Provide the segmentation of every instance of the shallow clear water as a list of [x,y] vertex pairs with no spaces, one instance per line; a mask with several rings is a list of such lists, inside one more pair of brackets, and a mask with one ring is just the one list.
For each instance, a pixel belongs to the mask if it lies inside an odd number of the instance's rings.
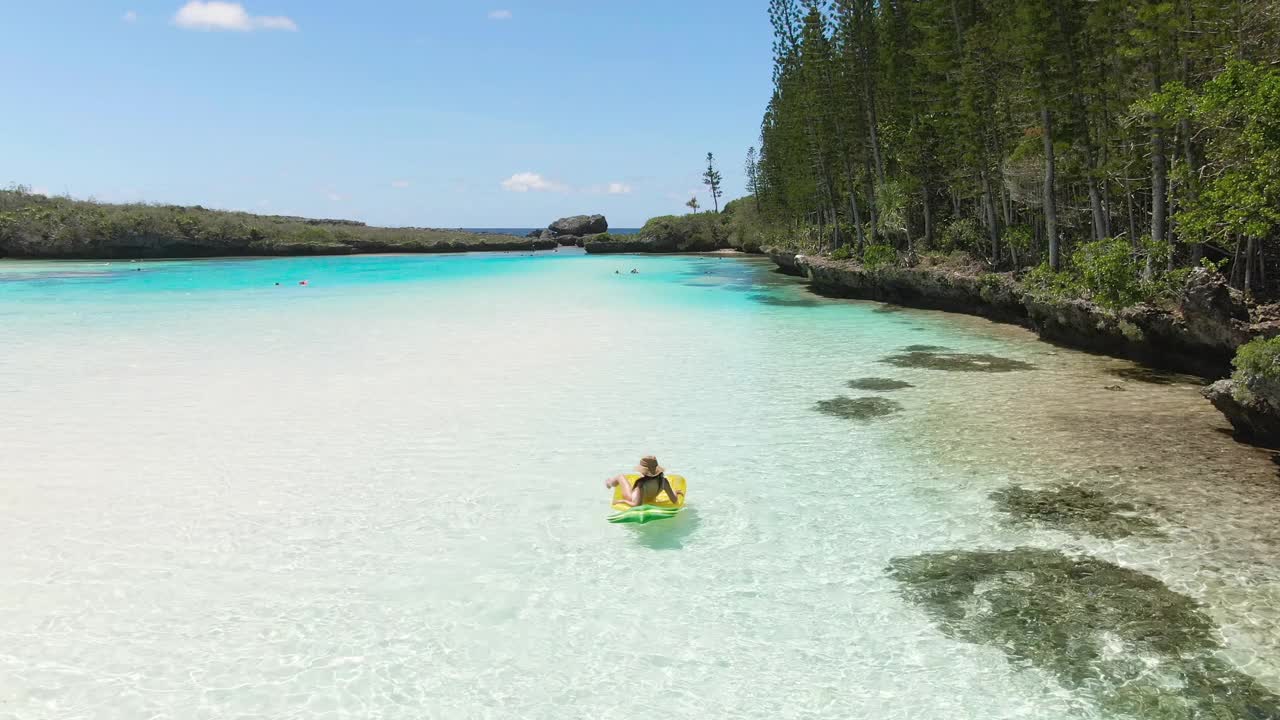
[[[963,317],[817,298],[760,260],[716,257],[595,257],[564,253],[469,256],[397,256],[147,263],[0,263],[0,718],[636,718],[640,717],[1111,718],[1105,686],[1074,684],[997,646],[949,635],[888,570],[893,560],[942,551],[1034,547],[1092,556],[1148,574],[1199,603],[1221,644],[1212,654],[1271,693],[1280,693],[1280,484],[1268,454],[1236,444],[1193,384],[1143,382],[1128,363],[1053,347],[1020,330]],[[1108,538],[1042,523],[1011,523],[988,496],[1003,487],[1052,488],[1080,482],[1137,508],[1160,532]],[[690,480],[690,508],[675,520],[643,526],[610,526],[603,480],[649,452]],[[916,344],[1021,361],[1034,368],[998,373],[893,366],[880,361]],[[901,409],[859,420],[816,411],[818,401],[883,396]],[[879,393],[845,386],[868,376],[906,381],[914,387]]]

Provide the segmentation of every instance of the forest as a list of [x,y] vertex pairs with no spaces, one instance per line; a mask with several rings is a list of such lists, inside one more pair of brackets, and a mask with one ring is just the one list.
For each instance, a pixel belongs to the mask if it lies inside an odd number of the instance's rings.
[[1162,300],[1194,266],[1210,265],[1253,298],[1275,298],[1280,281],[1280,2],[1254,0],[769,0],[769,15],[774,31],[773,92],[762,120],[760,146],[747,151],[746,171],[753,212],[771,242],[876,263],[917,264],[923,257],[957,257],[979,262],[989,272],[1015,272],[1026,286],[1087,297],[1112,307]]

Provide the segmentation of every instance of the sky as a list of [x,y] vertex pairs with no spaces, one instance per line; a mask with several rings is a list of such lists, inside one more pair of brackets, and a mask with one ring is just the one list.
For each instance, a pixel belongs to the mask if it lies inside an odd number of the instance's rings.
[[0,184],[18,183],[42,192],[110,202],[156,202],[307,216],[356,219],[378,225],[446,227],[538,227],[569,214],[603,212],[614,227],[637,227],[653,215],[680,213],[693,193],[706,208],[713,204],[701,180],[707,152],[714,152],[724,176],[725,200],[744,194],[743,162],[747,148],[758,143],[759,123],[770,92],[770,32],[764,0],[250,0],[235,3],[192,0],[0,0]]

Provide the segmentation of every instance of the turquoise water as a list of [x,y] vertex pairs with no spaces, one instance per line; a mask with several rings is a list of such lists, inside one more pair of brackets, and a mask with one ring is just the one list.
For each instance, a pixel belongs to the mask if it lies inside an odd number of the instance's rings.
[[[1191,383],[1140,376],[1130,364],[1045,345],[1024,331],[964,317],[817,298],[761,260],[730,257],[595,257],[569,252],[472,256],[398,256],[129,263],[0,263],[0,548],[0,718],[706,718],[1121,718],[1106,663],[1125,663],[1182,714],[1137,713],[1134,717],[1185,717],[1248,682],[1265,704],[1280,688],[1280,487],[1269,455],[1236,444]],[[1212,627],[1211,668],[1231,682],[1206,688],[1173,676],[1177,663],[1106,625],[1106,596],[1078,609],[1100,623],[1069,659],[1100,670],[1070,681],[1053,662],[950,627],[916,598],[891,564],[932,553],[1023,547],[1097,559],[1153,577],[1173,596],[1191,598]],[[1145,519],[1154,531],[1121,536],[1054,522],[1013,522],[990,495],[1013,486],[1038,490],[1082,484],[1123,505],[1117,517]],[[609,525],[604,479],[650,453],[690,480],[690,508],[675,520],[638,527]],[[984,583],[961,601],[968,618],[999,616],[998,597]],[[894,365],[881,361],[917,344],[978,356],[963,371],[938,369],[956,356],[921,350]],[[818,411],[818,403],[840,397],[888,399],[856,405],[853,418]],[[1026,601],[1017,621],[1054,630],[1066,622]],[[873,376],[911,384],[893,391],[854,390],[846,383]],[[1011,571],[995,584],[1034,587],[1038,575]],[[1011,372],[982,372],[988,356],[1017,363]]]

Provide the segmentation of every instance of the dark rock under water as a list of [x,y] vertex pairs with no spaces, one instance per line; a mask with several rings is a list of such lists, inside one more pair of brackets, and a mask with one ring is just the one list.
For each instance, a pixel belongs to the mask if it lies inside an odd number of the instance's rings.
[[1116,539],[1135,535],[1160,536],[1157,523],[1148,517],[1141,515],[1138,507],[1133,503],[1113,500],[1100,491],[1076,485],[1069,485],[1054,489],[1030,489],[1014,486],[994,491],[990,495],[997,509],[1008,514],[1012,525],[1041,525],[1060,530],[1108,539]]
[[903,381],[888,378],[872,377],[868,377],[848,381],[847,386],[852,389],[877,392],[886,392],[915,387],[910,383]]
[[1222,648],[1215,625],[1192,598],[1176,592],[1154,577],[1091,556],[1074,557],[1055,550],[1019,548],[1010,550],[944,551],[894,559],[888,569],[905,599],[921,607],[948,637],[1000,649],[1014,662],[1029,664],[1054,676],[1063,686],[1089,696],[1106,714],[1140,720],[1274,720],[1280,717],[1280,697],[1218,656]]
[[816,410],[825,414],[846,419],[864,421],[884,417],[901,411],[902,407],[899,403],[885,398],[873,396],[869,397],[851,398],[844,396],[840,396],[832,399],[819,401],[815,406]]
[[880,362],[902,368],[908,368],[963,372],[1001,373],[1032,370],[1036,367],[1027,362],[986,354],[920,351],[915,351],[885,357]]

